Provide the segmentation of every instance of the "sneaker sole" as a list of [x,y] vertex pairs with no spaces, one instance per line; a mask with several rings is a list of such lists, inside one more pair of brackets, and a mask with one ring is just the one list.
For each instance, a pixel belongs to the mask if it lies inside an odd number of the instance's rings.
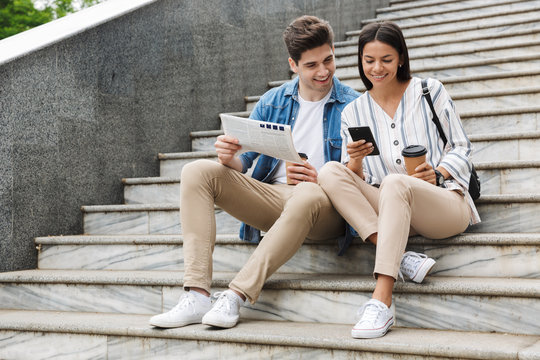
[[153,321],[149,321],[149,325],[162,328],[175,328],[182,327],[193,324],[200,324],[202,320],[198,319],[200,320],[196,320],[188,322],[165,322]]
[[356,330],[353,328],[351,332],[351,336],[356,339],[365,339],[378,338],[384,336],[388,331],[394,324],[394,318],[393,318],[387,323],[388,324],[380,329],[374,330]]
[[420,283],[424,280],[425,276],[427,276],[432,269],[436,262],[432,259],[427,257],[420,267],[416,275],[412,278],[411,279],[413,282]]
[[227,321],[221,321],[217,319],[208,319],[203,318],[202,320],[202,324],[210,326],[218,327],[223,328],[231,328],[235,326],[239,322],[237,321],[239,320],[226,322]]

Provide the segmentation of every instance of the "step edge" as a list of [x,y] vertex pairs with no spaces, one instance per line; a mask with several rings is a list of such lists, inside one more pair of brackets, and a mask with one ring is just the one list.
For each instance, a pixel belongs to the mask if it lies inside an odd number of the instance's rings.
[[[540,59],[540,52],[524,55],[517,55],[501,57],[477,59],[459,62],[443,64],[435,64],[411,69],[411,74],[429,71],[451,69],[465,67],[472,67],[505,63],[512,62],[521,62],[531,60],[536,60]],[[348,64],[339,65],[335,68],[341,69],[357,67],[355,63],[352,65]],[[359,77],[356,73],[354,77],[348,76],[342,76],[338,79],[346,78],[346,79]]]
[[[71,235],[69,236],[58,236],[38,237],[33,240],[36,245],[48,245],[53,246],[60,245],[179,245],[183,245],[183,235]],[[491,246],[536,245],[540,245],[540,233],[463,233],[455,236],[443,239],[431,239],[420,236],[416,236],[409,238],[408,245],[487,245]],[[216,234],[216,245],[239,245],[253,247],[257,246],[258,244],[242,240],[235,234]],[[325,241],[312,241],[308,239],[302,245],[313,246],[336,246],[336,239]],[[366,246],[358,236],[351,246]]]
[[[409,56],[409,61],[420,60],[439,58],[443,58],[453,56],[466,55],[503,50],[520,49],[524,47],[532,47],[540,45],[540,40],[536,39],[524,40],[517,42],[498,44],[490,44],[478,46],[470,45],[457,50],[451,50],[429,51],[429,53],[422,53]],[[357,55],[357,48],[345,51],[336,56],[336,60],[340,59],[344,57],[349,57]],[[358,64],[357,58],[347,61],[342,61],[337,67],[350,66],[357,66]],[[434,43],[426,46],[438,46],[451,43],[455,44],[457,40],[452,40],[448,42]],[[422,44],[418,46],[414,45],[409,48],[413,49],[417,47],[427,47]],[[480,39],[472,39],[475,40],[479,40],[492,39],[492,36]],[[511,36],[521,36],[526,34],[514,34]],[[459,42],[467,44],[469,41],[464,40]],[[539,28],[537,32],[540,32]]]
[[[147,324],[148,315],[40,311],[22,310],[8,310],[0,314],[1,321],[0,329],[8,331],[36,332],[112,336],[130,336],[142,338],[148,338],[252,344],[256,345],[317,348],[336,350],[362,351],[419,355],[441,356],[455,358],[499,359],[517,358],[519,353],[533,347],[538,341],[538,336],[532,335],[494,333],[402,328],[396,327],[384,337],[384,341],[377,339],[358,340],[350,338],[350,324],[318,324],[315,334],[309,334],[309,330],[314,328],[312,323],[248,320],[243,320],[234,328],[226,330],[216,331],[201,324],[180,328],[163,330],[151,327]],[[450,347],[444,340],[437,344],[437,339],[446,339],[450,336],[460,338],[463,334],[466,340],[452,342],[459,345],[458,349]],[[433,336],[433,340],[417,345],[411,345],[411,339],[424,339]],[[477,345],[495,337],[495,345],[490,343],[484,350]],[[270,335],[261,329],[276,327],[272,332],[280,335]],[[282,329],[285,323],[293,329]],[[11,315],[18,320],[5,319]],[[19,320],[29,317],[30,321]],[[122,327],[117,324],[126,322]],[[472,340],[468,346],[467,340]],[[103,317],[106,321],[101,324]]]
[[[517,14],[525,12],[529,12],[539,8],[538,6],[532,6],[531,8],[515,9],[508,11],[493,11],[487,14],[473,15],[466,17],[458,17],[446,19],[443,21],[434,21],[414,24],[410,24],[410,27],[403,27],[401,28],[419,27],[456,22],[460,22],[502,16],[510,14]],[[384,19],[378,18],[374,18],[362,20],[360,24],[365,25],[383,20],[397,21],[411,18],[411,16],[397,16],[393,17],[389,17]],[[525,2],[521,0],[516,1],[510,1],[498,3],[488,7],[501,6],[513,3]],[[414,18],[441,14],[435,10],[430,13],[422,14],[415,14]],[[467,10],[471,10],[474,8],[461,8],[461,11]],[[477,8],[484,8],[487,6],[477,5]],[[458,11],[446,12],[443,13],[454,13]]]
[[[506,20],[503,18],[496,22],[484,24],[473,24],[463,25],[458,28],[452,28],[440,30],[434,29],[428,31],[420,29],[409,28],[404,31],[404,35],[406,39],[412,39],[416,38],[434,36],[451,34],[470,31],[492,29],[510,26],[534,23],[540,21],[540,16],[534,16],[524,19],[516,19]],[[353,34],[345,36],[358,36],[361,30],[356,30],[351,32]],[[344,41],[350,41],[349,39]]]
[[[82,286],[106,285],[117,286],[183,286],[183,271],[139,270],[135,271],[115,270],[25,270],[0,274],[0,284],[70,284]],[[429,278],[422,284],[396,282],[394,293],[421,294],[516,297],[540,299],[540,292],[537,291],[540,285],[540,279],[522,278],[456,277],[448,277],[438,276]],[[277,273],[264,284],[264,289],[282,290],[337,291],[349,292],[353,291],[372,292],[375,287],[375,281],[372,276],[313,274],[297,274]],[[226,288],[236,273],[214,272],[214,277],[212,281],[212,288]]]
[[[540,160],[510,160],[508,161],[491,161],[475,162],[475,166],[477,170],[491,170],[498,169],[502,170],[509,169],[535,168],[540,167]],[[125,178],[121,180],[124,185],[133,186],[156,185],[167,184],[180,185],[182,179],[178,178],[158,177],[143,177],[141,178]],[[528,133],[522,137],[516,134],[497,134],[469,135],[469,139],[473,142],[497,140],[505,141],[506,140],[535,139],[540,138],[540,133],[533,136]]]

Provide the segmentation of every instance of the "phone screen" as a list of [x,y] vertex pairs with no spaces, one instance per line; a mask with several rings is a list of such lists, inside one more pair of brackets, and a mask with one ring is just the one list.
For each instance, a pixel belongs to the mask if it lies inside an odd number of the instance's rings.
[[379,150],[372,133],[370,128],[367,126],[363,126],[359,127],[349,127],[348,129],[353,141],[357,141],[362,139],[373,144],[374,148],[374,150],[367,156],[376,155],[380,155]]

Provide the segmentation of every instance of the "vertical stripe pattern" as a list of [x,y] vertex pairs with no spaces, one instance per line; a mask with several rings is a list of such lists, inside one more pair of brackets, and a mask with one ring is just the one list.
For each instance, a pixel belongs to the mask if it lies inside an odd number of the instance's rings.
[[368,91],[345,107],[342,113],[341,134],[343,139],[342,152],[342,162],[346,164],[349,160],[346,146],[352,140],[348,131],[348,127],[359,126],[370,126],[381,155],[373,156],[367,156],[364,160],[363,165],[366,181],[371,184],[380,184],[385,176],[391,173],[407,174],[401,154],[402,149],[409,145],[424,145],[427,150],[426,160],[434,168],[440,166],[446,169],[451,175],[451,179],[446,180],[445,185],[447,189],[461,191],[467,198],[471,211],[471,224],[478,223],[480,219],[473,201],[468,192],[468,187],[472,167],[471,158],[473,147],[464,130],[459,116],[456,112],[454,104],[441,82],[435,79],[427,79],[434,106],[448,141],[445,148],[436,126],[432,119],[432,113],[427,102],[422,95],[421,79],[414,77],[410,82],[392,119],[373,99]]

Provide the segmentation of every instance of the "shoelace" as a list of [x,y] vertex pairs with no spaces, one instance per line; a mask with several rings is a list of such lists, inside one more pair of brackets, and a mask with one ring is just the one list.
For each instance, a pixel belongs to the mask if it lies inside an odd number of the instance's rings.
[[183,295],[179,301],[179,303],[171,310],[177,312],[184,309],[191,307],[192,311],[194,310],[195,306],[195,300],[192,294],[187,293]]
[[381,310],[384,310],[383,307],[377,304],[368,302],[358,311],[357,316],[361,321],[362,319],[362,323],[366,322],[370,324],[371,324],[375,323],[377,319],[380,315],[381,314]]
[[215,304],[211,310],[223,313],[230,313],[231,309],[231,305],[234,303],[234,299],[228,296],[229,295],[225,292],[216,292],[212,297],[217,299]]
[[404,275],[402,271],[402,267],[403,268],[408,272],[413,273],[415,268],[418,263],[419,262],[428,257],[424,254],[420,254],[412,251],[407,251],[409,252],[404,253],[398,272],[398,278],[401,278],[402,281],[405,282]]

